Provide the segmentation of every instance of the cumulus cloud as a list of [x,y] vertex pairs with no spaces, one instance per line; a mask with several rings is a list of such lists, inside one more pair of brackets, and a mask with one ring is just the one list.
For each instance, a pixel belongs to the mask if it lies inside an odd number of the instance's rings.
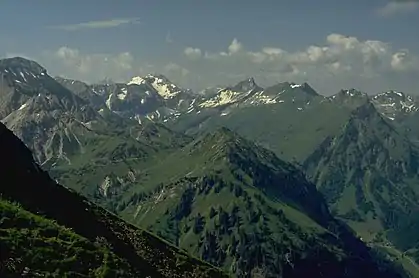
[[269,47],[264,47],[263,49],[262,47],[262,52],[268,55],[280,55],[284,53],[285,51],[279,48]]
[[416,56],[410,55],[409,51],[407,50],[400,50],[392,55],[391,64],[392,68],[395,70],[405,72],[410,71],[419,72],[419,58]]
[[[317,70],[322,69],[326,69],[330,67],[336,70],[347,69],[356,70],[359,74],[368,71],[373,71],[378,73],[388,70],[414,70],[418,59],[407,51],[403,50],[397,51],[392,49],[391,45],[382,41],[372,40],[368,40],[362,41],[355,37],[338,34],[331,34],[326,37],[325,45],[321,46],[313,45],[309,46],[303,51],[290,52],[278,47],[264,47],[257,51],[243,51],[243,45],[235,38],[228,48],[228,52],[223,51],[216,53],[212,53],[206,52],[204,58],[212,60],[221,59],[237,62],[239,58],[250,63],[273,68],[277,67],[284,69],[298,68],[305,69],[313,67]],[[194,48],[188,48],[191,54]]]
[[112,19],[100,21],[93,21],[71,24],[65,25],[49,26],[46,28],[68,31],[75,31],[83,29],[104,29],[117,27],[122,25],[135,24],[139,24],[140,22],[139,18],[115,18],[117,19]]
[[23,53],[9,53],[6,57],[14,57],[18,56],[37,61],[48,70],[49,74],[53,76],[58,75],[67,78],[79,80],[89,83],[94,83],[106,79],[110,79],[116,82],[125,82],[129,80],[134,76],[145,75],[150,73],[163,74],[173,81],[185,87],[198,81],[199,75],[191,73],[186,67],[174,62],[169,62],[157,64],[150,64],[135,57],[130,52],[110,53],[88,53],[76,48],[67,46],[63,46],[53,50],[47,50],[33,57],[29,57]]
[[200,58],[202,55],[201,49],[198,48],[188,47],[184,49],[184,53],[188,58],[195,59]]
[[393,16],[397,14],[403,14],[410,13],[414,12],[419,9],[419,1],[415,0],[400,0],[396,1],[394,0],[387,3],[383,6],[378,8],[376,11],[379,15],[386,17]]
[[[345,84],[365,82],[376,82],[380,79],[384,83],[392,78],[386,79],[388,76],[392,77],[403,74],[419,73],[419,61],[417,56],[406,50],[393,49],[392,44],[376,40],[361,40],[356,37],[333,33],[327,36],[322,45],[311,45],[302,50],[296,51],[288,51],[278,46],[266,46],[256,50],[247,50],[241,42],[236,38],[227,46],[226,50],[215,52],[204,51],[205,55],[198,55],[206,66],[201,65],[201,69],[205,67],[207,71],[212,71],[206,75],[213,76],[214,81],[224,77],[226,83],[228,77],[239,76],[251,76],[258,77],[262,82],[273,83],[281,80],[312,81],[322,83],[332,78],[344,80]],[[200,49],[199,53],[204,52]]]
[[[197,90],[210,86],[221,85],[231,85],[250,76],[255,77],[256,81],[264,86],[284,81],[301,82],[308,82],[321,92],[326,94],[333,93],[342,88],[353,87],[372,92],[388,89],[404,90],[410,92],[415,92],[419,86],[419,56],[406,49],[395,49],[391,44],[376,40],[362,40],[356,37],[333,33],[325,37],[323,43],[316,45],[309,45],[303,48],[294,50],[288,50],[278,45],[266,45],[256,49],[249,49],[237,37],[216,52],[209,51],[191,46],[183,49],[184,59],[176,59],[172,61],[156,60],[150,65],[128,52],[112,53],[88,53],[76,48],[65,46],[31,57],[47,68],[51,74],[57,75],[89,82],[96,82],[108,77],[115,81],[125,81],[136,75],[144,75],[148,73],[161,73],[180,85]],[[17,55],[10,53],[9,56],[28,56],[23,54]]]
[[235,37],[229,46],[228,49],[230,54],[234,54],[240,52],[243,48],[243,46]]
[[57,72],[71,78],[76,78],[82,80],[95,81],[100,80],[106,77],[110,77],[115,80],[127,79],[136,70],[134,67],[134,57],[128,52],[124,52],[113,54],[89,53],[84,53],[78,49],[64,46],[56,50],[52,51],[45,51],[42,56],[41,60],[47,65],[47,68],[51,68],[53,72]]
[[190,73],[189,70],[175,63],[170,63],[166,65],[163,67],[164,73],[168,73],[170,75],[175,75],[178,77],[185,77]]

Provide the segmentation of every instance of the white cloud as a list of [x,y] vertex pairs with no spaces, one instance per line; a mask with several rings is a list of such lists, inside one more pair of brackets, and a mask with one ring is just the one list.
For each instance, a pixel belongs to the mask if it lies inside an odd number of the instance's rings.
[[176,75],[182,77],[182,78],[187,76],[190,72],[185,68],[175,63],[170,63],[166,65],[165,65],[163,69],[164,69],[164,73],[167,73],[171,75]]
[[356,45],[360,44],[359,43],[358,39],[354,37],[346,36],[339,34],[334,33],[327,36],[327,41],[329,44],[342,46],[343,48],[348,49],[353,49]]
[[246,62],[256,64],[273,69],[289,69],[294,68],[291,72],[298,73],[294,70],[300,68],[305,71],[314,66],[315,71],[330,69],[331,64],[333,69],[337,70],[344,69],[352,69],[361,74],[367,72],[374,72],[379,73],[387,70],[396,69],[393,65],[397,62],[397,70],[402,68],[407,69],[415,69],[414,64],[418,61],[408,52],[404,51],[400,52],[393,50],[390,44],[375,40],[368,40],[362,41],[355,37],[340,35],[342,34],[329,34],[326,39],[325,45],[321,46],[314,45],[308,46],[305,50],[301,51],[289,52],[278,47],[264,47],[257,51],[243,51],[243,45],[235,38],[229,48],[229,52],[209,53],[207,51],[204,57],[210,60],[224,60],[224,63],[228,60],[235,63],[242,62]]
[[188,47],[184,49],[184,54],[189,58],[193,59],[197,59],[201,57],[202,55],[202,53],[200,49],[198,48]]
[[102,29],[118,27],[118,26],[132,24],[140,24],[139,18],[115,18],[117,19],[112,19],[100,21],[93,21],[71,24],[66,25],[48,26],[49,29],[55,29],[67,31],[75,31],[83,29]]
[[309,45],[305,49],[296,51],[288,51],[278,46],[268,46],[262,47],[258,50],[245,50],[245,46],[236,38],[226,49],[219,52],[212,52],[200,50],[202,61],[198,68],[190,71],[199,72],[206,72],[201,74],[212,80],[213,83],[219,83],[220,79],[230,83],[233,76],[254,76],[262,82],[270,83],[287,80],[314,82],[322,85],[327,83],[336,84],[335,80],[342,80],[341,84],[349,84],[348,86],[364,83],[379,84],[377,83],[388,84],[391,80],[397,83],[395,79],[398,74],[409,74],[414,72],[419,73],[419,62],[418,57],[406,50],[393,49],[391,44],[376,40],[361,40],[356,37],[339,34],[329,34],[322,45]]
[[23,53],[8,53],[5,57],[14,57],[18,56],[39,62],[42,66],[46,68],[51,76],[61,76],[67,78],[79,80],[89,83],[97,82],[108,78],[116,82],[125,82],[129,80],[134,76],[145,75],[150,73],[163,74],[173,81],[186,87],[190,84],[194,84],[200,80],[200,76],[196,74],[192,74],[188,69],[181,65],[173,62],[165,63],[156,66],[137,59],[129,52],[111,53],[87,53],[79,49],[66,46],[62,46],[55,50],[47,50],[37,55],[30,57]]
[[284,53],[285,53],[285,51],[279,48],[269,47],[264,47],[263,49],[262,47],[262,52],[268,55],[280,55]]
[[243,48],[243,46],[235,37],[229,46],[228,49],[230,54],[234,54],[240,52]]
[[419,1],[409,0],[402,1],[404,0],[394,1],[394,0],[389,2],[385,5],[377,9],[376,12],[381,16],[387,17],[396,15],[397,14],[403,14],[410,13],[414,12],[419,9]]
[[54,51],[45,51],[40,60],[45,63],[48,69],[71,78],[92,81],[97,81],[106,77],[110,77],[115,80],[124,80],[130,77],[131,74],[137,70],[134,66],[134,57],[128,52],[123,52],[114,54],[88,53],[83,53],[78,49],[64,46]]
[[257,49],[249,49],[236,38],[217,52],[211,52],[204,49],[189,47],[183,49],[184,59],[171,61],[155,60],[151,66],[128,52],[112,53],[87,53],[79,49],[67,46],[63,46],[55,50],[46,51],[41,55],[16,55],[11,53],[7,56],[29,56],[47,68],[52,75],[57,75],[89,82],[95,82],[108,77],[116,81],[125,81],[136,75],[144,75],[148,73],[161,73],[183,86],[195,89],[217,85],[230,85],[250,76],[255,77],[256,81],[264,86],[283,81],[308,82],[322,93],[333,93],[344,87],[353,87],[362,89],[366,91],[374,92],[391,88],[413,92],[419,88],[419,57],[414,53],[405,49],[394,49],[391,44],[376,40],[363,40],[353,36],[346,36],[339,34],[330,34],[319,45],[309,45],[304,48],[295,50],[287,50],[279,45],[272,45],[262,46]]
[[53,76],[58,75],[67,78],[79,80],[89,83],[97,82],[108,78],[116,82],[125,82],[138,75],[145,75],[149,73],[163,74],[173,81],[187,87],[187,84],[195,82],[199,76],[195,74],[191,76],[191,72],[183,66],[173,62],[163,63],[158,66],[143,62],[137,59],[129,52],[112,53],[86,53],[79,49],[66,46],[62,46],[55,50],[48,50],[44,52],[36,57],[28,57],[24,54],[15,55],[11,53],[7,56],[17,56],[26,57],[39,62],[43,66],[48,70],[49,74]]
[[391,64],[392,68],[397,71],[405,72],[412,71],[419,72],[419,58],[410,54],[408,50],[400,50],[392,55]]
[[[248,54],[252,62],[257,64],[261,64],[266,61],[267,57],[268,56],[263,53],[259,52],[249,52]],[[209,57],[208,55],[207,57]]]

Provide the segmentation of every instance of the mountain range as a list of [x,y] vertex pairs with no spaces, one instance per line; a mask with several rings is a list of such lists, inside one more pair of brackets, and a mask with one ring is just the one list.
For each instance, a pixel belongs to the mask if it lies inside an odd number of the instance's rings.
[[2,124],[0,124],[0,137],[2,158],[0,164],[0,174],[3,180],[0,187],[0,235],[1,239],[0,272],[2,277],[154,277],[224,277],[228,277],[220,271],[203,262],[189,256],[173,246],[145,231],[131,225],[87,200],[78,194],[56,183],[34,162],[31,152],[15,135]]
[[[209,89],[199,93],[179,87],[160,74],[135,77],[128,83],[89,84],[59,77],[50,77],[45,69],[35,62],[20,58],[0,59],[0,119],[33,152],[35,161],[59,183],[75,191],[71,198],[87,202],[99,212],[91,218],[122,217],[130,229],[143,228],[158,236],[146,233],[145,244],[160,237],[191,254],[216,266],[237,277],[402,277],[419,273],[415,260],[419,261],[418,237],[414,236],[417,225],[418,159],[417,144],[419,133],[415,123],[419,105],[415,97],[394,91],[370,95],[354,89],[345,89],[332,96],[322,96],[309,85],[284,82],[262,89],[252,77],[227,88]],[[38,206],[18,208],[36,214],[39,206],[50,201],[33,194]],[[48,196],[71,194],[59,185],[53,185],[65,193],[47,192]],[[188,271],[200,268],[201,261],[190,261]],[[25,204],[17,192],[9,200]],[[122,251],[115,256],[127,260],[127,270],[131,262]],[[72,227],[78,223],[57,221],[60,225]],[[48,211],[44,216],[51,219],[62,219]],[[81,231],[74,231],[81,236],[89,238]],[[207,264],[208,271],[218,271]],[[164,272],[157,263],[160,275]],[[412,235],[408,242],[404,235]]]

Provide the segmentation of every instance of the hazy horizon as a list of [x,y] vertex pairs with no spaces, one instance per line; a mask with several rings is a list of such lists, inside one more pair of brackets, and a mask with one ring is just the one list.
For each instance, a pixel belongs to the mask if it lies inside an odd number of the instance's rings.
[[[0,27],[1,35],[0,52],[2,57],[22,56],[36,61],[46,68],[51,74],[92,83],[108,78],[118,82],[128,80],[132,77],[149,73],[160,73],[182,86],[198,91],[207,87],[232,85],[248,77],[254,77],[257,83],[264,86],[286,81],[299,83],[307,82],[321,94],[329,95],[343,88],[355,88],[371,94],[389,90],[397,90],[418,95],[419,79],[419,38],[412,26],[419,26],[419,1],[343,1],[321,0],[314,4],[306,0],[290,1],[261,1],[257,3],[244,3],[240,1],[222,2],[218,0],[204,3],[187,0],[174,2],[162,1],[131,1],[99,1],[60,3],[33,2],[25,1],[25,9],[21,10],[22,2],[4,1],[0,13]],[[18,21],[14,18],[16,14],[21,14]]]

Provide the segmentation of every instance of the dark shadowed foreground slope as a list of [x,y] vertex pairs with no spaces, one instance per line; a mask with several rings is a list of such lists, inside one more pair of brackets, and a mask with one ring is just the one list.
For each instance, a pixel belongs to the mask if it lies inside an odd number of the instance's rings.
[[29,277],[178,277],[225,277],[221,272],[207,264],[191,257],[147,232],[137,229],[108,212],[94,205],[79,195],[70,191],[51,180],[46,172],[44,172],[35,164],[31,153],[17,137],[2,124],[0,124],[0,181],[0,277],[20,277],[25,275]]

